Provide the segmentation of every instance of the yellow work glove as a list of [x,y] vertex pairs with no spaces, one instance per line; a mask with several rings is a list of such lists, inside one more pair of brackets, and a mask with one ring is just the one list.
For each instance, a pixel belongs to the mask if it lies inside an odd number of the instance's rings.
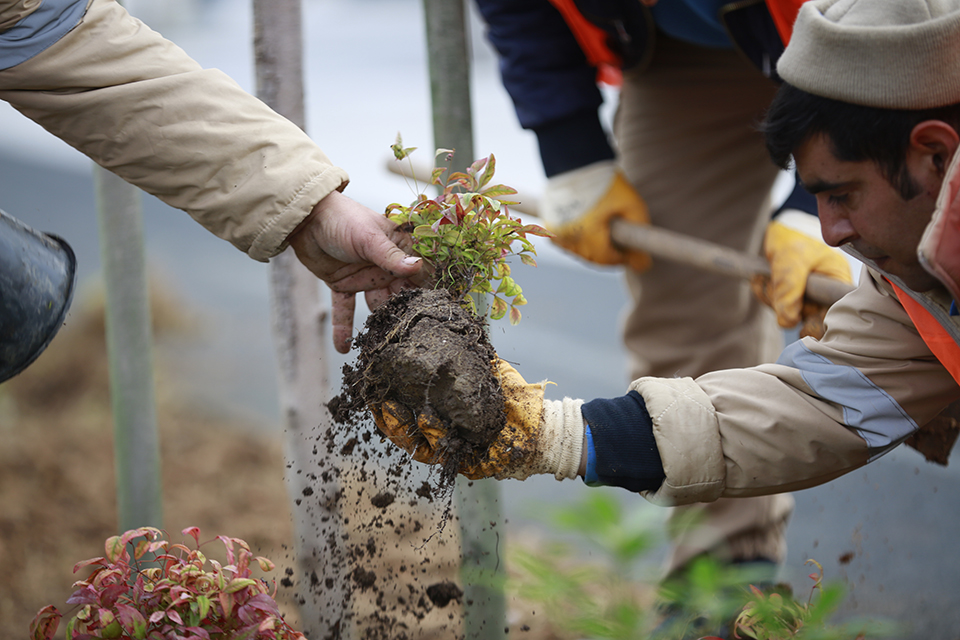
[[596,264],[609,265],[625,265],[640,272],[649,268],[651,261],[649,254],[632,250],[622,250],[614,245],[610,237],[610,222],[617,217],[638,224],[650,224],[647,205],[622,174],[613,161],[603,161],[553,176],[549,179],[539,208],[540,216],[548,230],[554,234],[553,241],[560,246]]
[[[529,384],[511,365],[498,359],[494,364],[505,398],[506,424],[496,440],[483,452],[472,459],[462,461],[458,472],[470,479],[493,477],[499,479],[513,478],[522,480],[534,474],[553,473],[558,480],[577,476],[583,444],[584,426],[580,410],[581,400],[552,401],[543,399],[545,383]],[[378,429],[395,444],[408,452],[418,462],[443,465],[446,459],[444,440],[450,426],[444,424],[434,414],[416,416],[408,409],[393,401],[387,401],[370,409]]]
[[[830,247],[812,233],[819,233],[819,223],[815,216],[800,211],[788,210],[767,226],[764,242],[764,252],[771,268],[771,276],[756,276],[751,283],[756,296],[775,311],[779,325],[784,328],[792,328],[803,322],[800,331],[801,336],[821,337],[823,330],[823,318],[828,308],[804,299],[807,280],[811,273],[818,273],[852,285],[852,279],[848,261],[840,251]],[[802,227],[808,231],[797,230]]]

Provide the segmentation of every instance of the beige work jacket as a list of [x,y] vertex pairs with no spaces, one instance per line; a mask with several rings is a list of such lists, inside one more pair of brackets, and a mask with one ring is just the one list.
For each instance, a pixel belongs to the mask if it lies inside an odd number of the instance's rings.
[[[748,368],[713,372],[695,379],[640,378],[630,386],[643,396],[651,418],[666,477],[660,489],[646,498],[665,505],[712,501],[720,497],[735,497],[795,491],[824,483],[865,464],[898,445],[960,396],[960,387],[920,337],[889,284],[877,272],[865,269],[859,287],[833,306],[826,316],[826,332],[820,341],[807,337],[787,348],[777,363]],[[942,290],[929,297],[932,304],[949,307],[949,298]],[[954,331],[960,331],[956,318]]]
[[[114,0],[92,0],[80,22],[54,44],[28,60],[0,72],[0,98],[109,170],[176,208],[184,210],[214,234],[262,262],[284,250],[288,236],[324,196],[347,185],[348,178],[302,130],[241,89],[233,80],[218,70],[203,69],[182,50],[131,16]],[[35,10],[37,0],[0,0],[0,32]]]
[[[956,343],[960,345],[960,316],[951,314],[952,297],[944,286],[924,293],[911,292],[901,280],[881,272],[869,261],[858,256],[866,265],[858,287],[828,310],[822,340],[807,338],[788,346],[776,363],[742,369],[713,372],[695,379],[640,378],[629,387],[642,395],[649,411],[666,478],[659,490],[645,494],[652,501],[667,504],[706,502],[719,498],[788,492],[821,484],[872,461],[900,444],[960,396],[960,385],[927,346],[894,291],[891,282],[919,302]],[[939,198],[931,225],[947,216],[943,210],[960,206],[947,190],[960,179],[960,154],[955,155],[943,184],[946,196]]]

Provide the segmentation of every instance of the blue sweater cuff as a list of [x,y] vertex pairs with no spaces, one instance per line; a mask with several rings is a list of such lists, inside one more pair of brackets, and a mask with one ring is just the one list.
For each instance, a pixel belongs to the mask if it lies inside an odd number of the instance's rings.
[[596,471],[596,453],[591,430],[589,424],[585,424],[585,438],[587,449],[587,459],[585,473],[582,481],[589,486],[602,486]]
[[634,492],[657,490],[665,478],[662,463],[653,433],[652,422],[642,397],[637,391],[631,391],[625,396],[612,399],[597,399],[582,405],[582,413],[587,424],[587,466],[583,481],[592,486],[601,485],[621,487]]

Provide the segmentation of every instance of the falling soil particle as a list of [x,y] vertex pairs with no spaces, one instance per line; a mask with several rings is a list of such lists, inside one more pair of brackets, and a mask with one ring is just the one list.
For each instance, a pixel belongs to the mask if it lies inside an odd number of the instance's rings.
[[352,577],[355,583],[363,590],[365,590],[371,587],[375,584],[377,576],[373,571],[366,570],[361,567],[357,567],[352,573]]
[[423,482],[420,487],[416,491],[416,495],[420,497],[424,498],[431,502],[433,501],[433,494],[432,489],[427,482]]
[[453,600],[460,602],[462,600],[463,592],[455,583],[448,581],[444,581],[427,587],[426,592],[429,598],[434,605],[441,608],[446,607]]
[[359,442],[357,438],[351,438],[341,449],[340,453],[344,456],[348,456],[352,454],[356,446]]
[[393,493],[385,492],[380,492],[371,499],[371,503],[376,507],[383,509],[393,503],[395,499],[395,495]]

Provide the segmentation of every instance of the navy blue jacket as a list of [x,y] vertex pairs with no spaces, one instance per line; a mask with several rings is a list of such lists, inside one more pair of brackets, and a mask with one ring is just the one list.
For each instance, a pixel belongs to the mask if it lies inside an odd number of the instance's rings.
[[[477,0],[477,5],[488,27],[487,36],[499,53],[502,81],[513,101],[521,126],[536,132],[547,177],[615,156],[597,116],[603,98],[596,84],[596,70],[591,66],[561,14],[548,0]],[[622,58],[625,69],[641,66],[649,59],[656,35],[652,14],[636,0],[577,0],[576,4],[584,16],[607,32],[609,47]],[[732,3],[721,11],[721,18],[736,47],[764,73],[775,79],[775,63],[785,48],[763,0],[747,2]]]

